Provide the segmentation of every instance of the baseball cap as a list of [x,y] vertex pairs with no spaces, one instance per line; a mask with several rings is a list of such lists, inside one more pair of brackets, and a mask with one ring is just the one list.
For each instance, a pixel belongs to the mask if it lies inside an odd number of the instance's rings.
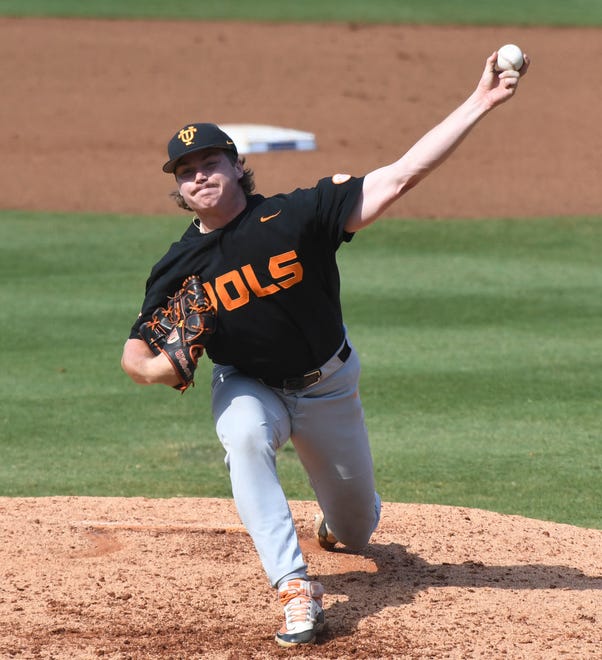
[[218,148],[228,150],[238,154],[236,146],[231,138],[215,124],[211,123],[195,123],[188,124],[179,130],[171,139],[168,144],[168,155],[169,159],[163,166],[163,171],[167,173],[173,173],[178,160],[187,154],[209,148]]

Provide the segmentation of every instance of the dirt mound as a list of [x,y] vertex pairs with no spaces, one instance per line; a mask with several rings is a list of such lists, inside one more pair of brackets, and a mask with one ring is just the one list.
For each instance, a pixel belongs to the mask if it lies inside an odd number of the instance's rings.
[[328,629],[316,649],[281,651],[272,639],[282,614],[273,589],[268,585],[249,537],[243,530],[230,499],[56,498],[0,499],[3,543],[0,547],[0,658],[121,658],[400,658],[598,658],[601,646],[602,598],[602,532],[462,508],[384,503],[381,527],[364,553],[323,552],[314,540],[311,531],[315,503],[291,502],[310,573],[325,584]]

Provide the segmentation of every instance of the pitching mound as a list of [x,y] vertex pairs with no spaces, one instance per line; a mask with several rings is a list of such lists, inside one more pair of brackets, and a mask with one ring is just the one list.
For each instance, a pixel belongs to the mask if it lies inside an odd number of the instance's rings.
[[599,658],[601,646],[602,602],[602,532],[462,508],[384,503],[382,522],[365,553],[323,552],[313,539],[311,530],[315,503],[291,502],[310,572],[326,586],[325,605],[329,627],[316,648],[281,651],[272,639],[282,613],[273,590],[267,582],[250,539],[241,526],[231,500],[210,499],[68,498],[0,499],[3,542],[0,547],[0,657],[72,659],[105,658],[364,658]]

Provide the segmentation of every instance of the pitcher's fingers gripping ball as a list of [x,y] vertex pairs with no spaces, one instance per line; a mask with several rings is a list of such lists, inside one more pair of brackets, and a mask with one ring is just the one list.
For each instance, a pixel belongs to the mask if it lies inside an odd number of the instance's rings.
[[174,388],[182,392],[194,383],[194,375],[199,359],[202,355],[206,344],[216,329],[216,310],[207,295],[198,276],[192,275],[184,281],[182,287],[168,302],[167,306],[156,309],[150,321],[140,325],[139,334],[156,356],[162,353],[169,359],[180,381]]

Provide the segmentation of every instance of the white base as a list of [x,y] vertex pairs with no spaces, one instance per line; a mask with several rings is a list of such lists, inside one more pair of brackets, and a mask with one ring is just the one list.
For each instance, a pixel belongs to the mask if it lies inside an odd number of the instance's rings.
[[316,149],[316,143],[314,134],[298,130],[275,126],[252,124],[221,124],[220,128],[228,134],[235,143],[239,153],[243,154],[290,150],[307,151]]

